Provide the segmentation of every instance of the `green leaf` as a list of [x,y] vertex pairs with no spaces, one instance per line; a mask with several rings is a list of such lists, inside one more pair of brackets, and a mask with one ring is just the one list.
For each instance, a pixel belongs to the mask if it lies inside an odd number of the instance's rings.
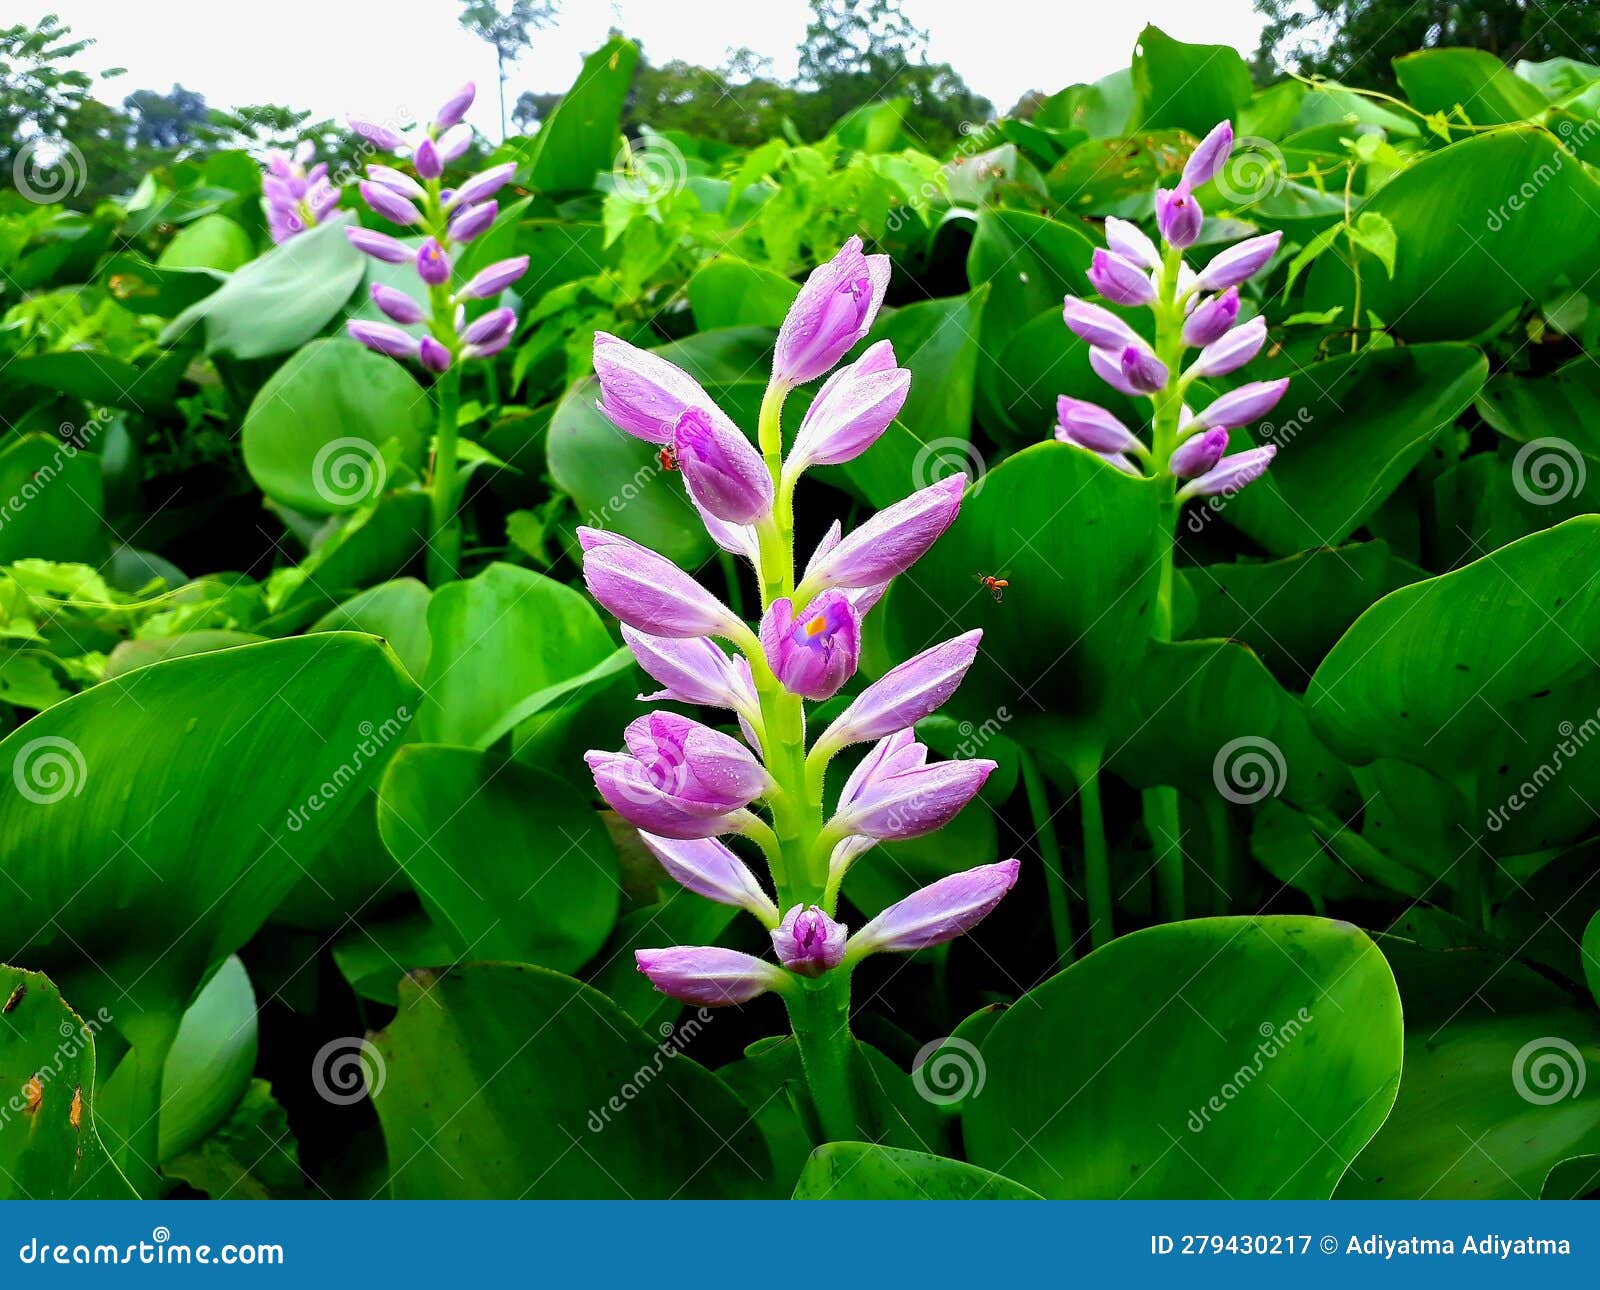
[[1394,73],[1411,104],[1423,113],[1440,113],[1453,117],[1459,108],[1466,120],[1477,125],[1505,125],[1536,118],[1544,113],[1548,101],[1537,89],[1508,68],[1495,55],[1481,49],[1447,48],[1422,50],[1393,59]]
[[110,1007],[119,1029],[149,1013],[176,1021],[205,979],[252,934],[316,857],[330,830],[359,800],[409,719],[417,694],[386,650],[370,637],[330,634],[257,644],[160,663],[87,690],[28,722],[0,744],[0,760],[24,789],[0,801],[0,830],[9,841],[3,865],[12,896],[0,910],[0,933],[20,960],[53,970],[83,1008]]
[[1142,31],[1133,53],[1132,72],[1136,103],[1134,118],[1139,130],[1179,127],[1200,138],[1222,120],[1235,118],[1254,93],[1247,66],[1237,50],[1227,45],[1190,44],[1176,40],[1151,24]]
[[697,1032],[689,1023],[662,1038],[642,1032],[600,992],[544,969],[511,963],[412,973],[402,984],[399,1016],[375,1040],[384,1075],[372,1094],[389,1148],[392,1192],[396,1198],[738,1198],[760,1194],[770,1168],[766,1146],[738,1100],[722,1081],[681,1051]]
[[433,592],[415,578],[402,578],[375,586],[360,592],[328,612],[308,630],[315,632],[357,631],[384,638],[413,678],[424,677],[431,646],[427,622],[427,612]]
[[1383,955],[1351,925],[1303,916],[1211,919],[1158,926],[1116,939],[1028,993],[997,1020],[980,1048],[987,1083],[963,1105],[964,1137],[971,1160],[1056,1199],[1172,1199],[1327,1198],[1350,1162],[1384,1121],[1401,1076],[1400,998]]
[[1466,407],[1486,379],[1487,363],[1480,351],[1464,345],[1427,345],[1363,351],[1293,370],[1289,388],[1271,420],[1235,433],[1235,451],[1260,442],[1274,442],[1279,450],[1267,475],[1236,495],[1191,506],[1183,522],[1198,533],[1215,513],[1275,554],[1289,555],[1309,547],[1340,544],[1365,522],[1414,467],[1436,435]]
[[1600,1079],[1600,1027],[1591,1008],[1574,1007],[1570,997],[1519,963],[1477,949],[1453,948],[1441,953],[1386,936],[1381,943],[1398,980],[1406,1016],[1405,1068],[1392,1115],[1355,1162],[1338,1189],[1339,1199],[1532,1199],[1553,1167],[1572,1156],[1600,1152],[1600,1101],[1582,1094]]
[[723,255],[707,260],[689,279],[686,289],[697,330],[739,326],[779,327],[799,290],[798,284],[777,273],[734,256]]
[[925,1153],[865,1143],[845,1142],[827,1144],[816,1149],[809,1158],[793,1193],[794,1200],[1017,1200],[1042,1199],[1037,1193],[1011,1180],[969,1164]]
[[1397,236],[1393,225],[1382,215],[1374,211],[1363,211],[1349,228],[1351,241],[1377,258],[1383,266],[1389,279],[1394,277],[1397,248]]
[[268,1082],[254,1079],[229,1119],[196,1148],[162,1166],[165,1177],[177,1178],[216,1200],[310,1199],[300,1173],[297,1145],[285,1112],[273,1096]]
[[383,841],[413,884],[434,922],[453,937],[460,957],[533,963],[560,971],[575,972],[602,947],[616,919],[619,896],[615,850],[597,816],[564,780],[467,749],[415,744],[401,750],[387,769],[379,792],[378,819]]
[[620,118],[638,55],[637,47],[625,39],[614,37],[585,60],[579,76],[535,135],[528,187],[547,192],[585,192],[592,187],[597,172],[610,170],[620,143]]
[[[1498,323],[1530,299],[1538,299],[1564,273],[1581,270],[1587,251],[1570,232],[1600,206],[1600,184],[1542,131],[1512,128],[1465,139],[1425,156],[1377,190],[1364,204],[1361,212],[1381,215],[1393,228],[1396,238],[1394,272],[1388,276],[1364,254],[1355,261],[1362,274],[1362,306],[1386,320],[1391,331],[1411,341],[1473,338]],[[1323,307],[1352,299],[1351,269],[1338,257],[1324,256],[1317,261],[1307,289],[1310,307]]]
[[278,572],[271,585],[271,628],[276,634],[297,630],[358,590],[399,573],[424,546],[428,517],[428,496],[414,487],[384,494],[375,505],[364,507],[332,521],[333,528],[298,566]]
[[259,390],[241,426],[244,460],[253,480],[273,500],[313,516],[351,510],[376,498],[383,490],[389,467],[380,446],[393,439],[403,462],[418,467],[434,418],[430,398],[403,365],[343,337],[311,341],[285,361]]
[[614,654],[616,647],[594,607],[583,594],[534,571],[497,562],[469,581],[450,583],[434,592],[427,615],[431,647],[426,675],[426,696],[419,723],[419,737],[428,742],[483,748],[502,733],[503,718],[526,697],[580,675]]
[[[1528,378],[1507,374],[1496,375],[1484,387],[1476,402],[1479,412],[1496,431],[1520,445],[1554,437],[1600,462],[1600,372],[1587,357],[1578,357],[1546,376]],[[1568,461],[1569,473],[1578,470],[1576,461]]]
[[106,264],[102,274],[113,299],[135,314],[167,318],[173,317],[218,289],[228,279],[226,274],[203,268],[175,268],[155,265],[131,254],[113,256]]
[[349,243],[344,233],[353,216],[341,211],[322,224],[279,245],[237,270],[220,288],[186,309],[162,332],[161,343],[170,344],[194,326],[203,324],[207,354],[225,353],[239,359],[261,358],[294,350],[321,331],[337,315],[363,277],[365,257]]
[[254,247],[246,230],[235,221],[220,214],[210,214],[180,229],[162,252],[157,262],[159,267],[174,269],[206,269],[230,273],[247,263],[254,256]]
[[81,398],[91,403],[138,412],[160,410],[170,406],[170,370],[161,363],[138,367],[104,352],[88,349],[75,349],[12,359],[6,370],[8,380]]
[[31,557],[66,562],[98,564],[107,552],[103,525],[103,488],[99,458],[46,434],[27,434],[8,438],[0,450],[0,565]]

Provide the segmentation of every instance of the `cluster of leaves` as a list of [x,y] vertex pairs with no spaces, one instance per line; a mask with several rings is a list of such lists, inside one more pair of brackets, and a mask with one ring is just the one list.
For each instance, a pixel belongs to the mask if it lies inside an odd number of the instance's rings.
[[[1593,855],[1600,628],[1593,249],[1570,233],[1599,208],[1600,81],[1583,69],[1439,49],[1396,60],[1401,99],[1321,81],[1254,86],[1238,53],[1144,32],[1129,69],[1034,101],[936,155],[910,145],[892,97],[811,144],[776,137],[743,149],[672,130],[620,136],[637,51],[611,40],[535,134],[502,146],[519,190],[468,256],[530,255],[517,342],[464,389],[466,577],[423,584],[431,405],[417,374],[342,338],[389,274],[345,241],[353,209],[275,249],[264,239],[255,160],[224,149],[164,169],[87,213],[1,198],[0,679],[3,854],[0,1092],[25,1108],[0,1120],[0,1192],[74,1196],[182,1188],[215,1196],[1529,1196],[1590,1190],[1600,1113],[1541,1084],[1535,1046],[1552,1041],[1579,1090],[1600,1058]],[[865,977],[858,1017],[863,1143],[821,1143],[778,1007],[689,1014],[633,972],[634,947],[745,942],[729,911],[674,887],[623,823],[598,809],[579,754],[629,718],[647,681],[580,588],[572,528],[595,523],[664,551],[738,603],[751,589],[711,547],[674,474],[600,415],[587,359],[595,330],[615,332],[684,366],[749,430],[795,280],[854,233],[894,257],[889,305],[873,330],[914,374],[903,415],[867,454],[802,485],[802,552],[832,521],[896,501],[957,465],[975,477],[956,525],[865,621],[868,675],[957,630],[984,628],[984,651],[951,709],[918,729],[941,754],[999,761],[981,797],[937,837],[885,846],[851,870],[844,900],[872,910],[941,875],[1016,853],[1024,887],[974,936]],[[1250,228],[1283,230],[1284,255],[1255,300],[1275,338],[1262,372],[1293,380],[1273,422],[1238,434],[1280,449],[1262,482],[1181,517],[1174,642],[1149,639],[1158,514],[1144,486],[1050,436],[1056,396],[1105,397],[1061,316],[1112,216],[1141,219],[1203,130],[1233,119],[1240,155],[1205,191],[1201,257]],[[1179,789],[1187,870],[1183,908],[1157,913],[1140,791]],[[1116,937],[1089,952],[1080,896],[1106,848]],[[1266,774],[1250,781],[1226,756],[1242,747]]]

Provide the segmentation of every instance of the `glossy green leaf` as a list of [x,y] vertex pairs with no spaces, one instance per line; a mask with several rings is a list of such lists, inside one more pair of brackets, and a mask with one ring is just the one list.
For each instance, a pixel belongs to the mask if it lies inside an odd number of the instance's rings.
[[1135,120],[1139,129],[1180,127],[1200,138],[1221,120],[1234,118],[1253,94],[1248,68],[1237,50],[1228,45],[1189,44],[1176,40],[1151,24],[1141,32],[1133,54],[1132,71],[1136,100]]
[[254,257],[254,249],[247,231],[235,221],[221,214],[211,214],[183,227],[164,248],[157,262],[160,267],[174,269],[207,269],[230,273]]
[[1327,1198],[1350,1162],[1383,1122],[1401,1079],[1401,1001],[1378,947],[1351,925],[1304,917],[1210,919],[1156,927],[1119,938],[1031,991],[1000,1017],[980,1048],[987,1084],[962,1105],[969,1159],[1053,1198]]
[[527,186],[546,192],[589,191],[598,172],[611,169],[620,143],[620,117],[639,52],[634,44],[615,36],[587,58],[573,87],[565,94],[536,134]]
[[660,1199],[673,1197],[736,1198],[758,1194],[770,1168],[765,1144],[730,1089],[671,1041],[640,1030],[601,993],[565,977],[529,965],[483,965],[411,974],[402,984],[399,1016],[374,1039],[385,1075],[373,1095],[388,1147],[394,1197]]
[[794,1200],[1014,1200],[1041,1199],[1035,1192],[1011,1180],[969,1164],[930,1154],[866,1143],[844,1142],[820,1146],[809,1158],[793,1193]]
[[401,578],[366,589],[328,612],[311,627],[310,631],[358,631],[378,636],[388,643],[413,678],[425,676],[430,647],[427,613],[432,594],[425,584],[413,578]]
[[618,886],[615,851],[597,816],[567,783],[545,773],[463,748],[413,744],[401,750],[386,771],[379,794],[378,819],[383,841],[407,874],[437,926],[453,935],[459,957],[527,962],[566,972],[576,971],[602,947],[617,916]]
[[103,487],[99,459],[49,435],[31,434],[6,439],[0,455],[0,565],[29,557],[76,563],[98,563],[106,553],[107,543],[103,527]]
[[1498,57],[1482,49],[1448,48],[1422,50],[1394,59],[1394,73],[1410,103],[1425,114],[1441,113],[1455,121],[1458,107],[1468,121],[1477,125],[1503,125],[1535,118],[1544,112],[1547,99],[1534,87],[1504,65]]
[[799,289],[797,283],[771,270],[733,256],[718,256],[707,261],[690,277],[686,288],[696,327],[702,331],[720,327],[753,326],[776,328],[780,326]]

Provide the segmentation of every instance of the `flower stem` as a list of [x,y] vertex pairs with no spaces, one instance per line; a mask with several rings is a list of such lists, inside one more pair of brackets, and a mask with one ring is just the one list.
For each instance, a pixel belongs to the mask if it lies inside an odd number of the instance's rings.
[[1064,861],[1049,805],[1047,789],[1032,752],[1019,746],[1019,767],[1038,846],[1043,864],[1048,909],[1057,952],[1058,963],[1064,968],[1073,961],[1074,955],[1070,906]]
[[460,387],[459,364],[454,364],[438,378],[435,387],[438,405],[438,417],[432,478],[430,485],[430,524],[427,561],[430,586],[437,587],[457,578],[460,547],[460,535],[457,512],[457,421]]
[[1077,770],[1085,861],[1086,889],[1089,910],[1091,943],[1096,949],[1114,938],[1113,904],[1099,783],[1100,764],[1097,757],[1093,764]]
[[851,1061],[854,1043],[849,1027],[850,972],[846,969],[836,969],[784,993],[806,1080],[817,1115],[823,1142],[854,1140],[858,1134]]

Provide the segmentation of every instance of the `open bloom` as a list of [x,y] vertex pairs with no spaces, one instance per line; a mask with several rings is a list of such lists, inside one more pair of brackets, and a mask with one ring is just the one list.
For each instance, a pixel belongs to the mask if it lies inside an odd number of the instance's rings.
[[860,616],[845,594],[833,589],[819,594],[797,618],[792,602],[786,598],[776,599],[762,620],[760,638],[769,667],[789,692],[817,701],[830,699],[856,671],[860,648]]
[[326,163],[311,164],[315,155],[314,146],[308,141],[303,141],[289,154],[274,152],[269,155],[267,171],[263,178],[263,195],[269,233],[275,243],[281,243],[323,221],[338,205],[341,191],[328,180]]

